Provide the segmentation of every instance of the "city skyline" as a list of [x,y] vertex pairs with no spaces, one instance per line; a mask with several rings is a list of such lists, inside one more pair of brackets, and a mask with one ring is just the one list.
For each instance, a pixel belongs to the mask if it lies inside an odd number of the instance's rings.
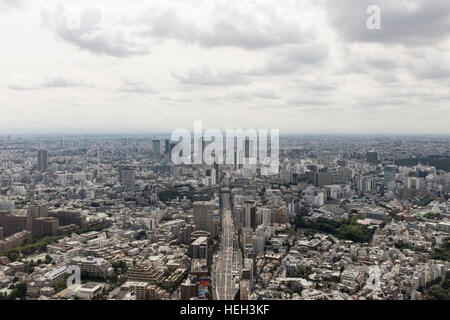
[[[120,1],[12,1],[0,0],[0,22],[3,42],[0,63],[3,72],[0,76],[0,134],[169,132],[177,128],[191,128],[194,120],[202,120],[208,128],[279,128],[281,133],[330,134],[449,134],[450,116],[448,88],[450,84],[449,25],[446,13],[450,8],[450,4],[442,1],[429,2],[421,0],[400,2],[380,1],[281,1],[276,3],[267,1],[129,1],[126,6]],[[381,30],[366,29],[367,8],[371,3],[381,7]]]

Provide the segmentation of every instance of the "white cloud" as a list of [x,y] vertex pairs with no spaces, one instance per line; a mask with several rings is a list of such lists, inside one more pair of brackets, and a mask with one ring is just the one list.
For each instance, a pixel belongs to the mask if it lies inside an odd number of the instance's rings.
[[9,84],[9,88],[15,90],[29,90],[49,88],[58,88],[81,87],[87,87],[91,85],[86,82],[82,80],[74,80],[68,79],[62,76],[48,77],[43,80],[37,80],[30,76],[24,75],[13,75],[10,80]]
[[[445,112],[450,100],[448,89],[450,85],[450,45],[448,21],[448,1],[328,0],[226,0],[129,0],[69,0],[27,1],[25,6],[12,8],[10,1],[0,0],[3,7],[0,31],[2,46],[0,53],[0,103],[10,107],[1,114],[0,125],[7,126],[17,123],[21,115],[17,110],[29,110],[29,115],[19,125],[33,124],[26,119],[33,119],[45,127],[59,125],[63,120],[79,127],[94,127],[98,125],[93,119],[102,119],[101,127],[160,129],[191,126],[193,120],[200,119],[214,127],[278,127],[283,130],[320,131],[410,131],[419,128],[423,131],[448,132],[449,112]],[[366,4],[379,4],[382,10],[382,30],[376,34],[366,29]],[[426,117],[418,116],[425,108],[430,115]]]
[[117,57],[125,57],[135,55],[146,55],[149,51],[147,46],[136,40],[132,32],[116,21],[114,21],[114,17],[105,16],[103,7],[94,7],[94,6],[79,8],[68,8],[61,4],[53,10],[43,10],[42,15],[45,26],[52,30],[57,37],[82,49],[98,54],[105,54]]

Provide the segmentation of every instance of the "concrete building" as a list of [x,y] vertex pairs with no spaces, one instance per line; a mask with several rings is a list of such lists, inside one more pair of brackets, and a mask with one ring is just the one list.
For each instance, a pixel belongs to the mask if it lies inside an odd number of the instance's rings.
[[48,163],[48,154],[47,150],[40,150],[38,151],[37,160],[37,170],[40,171],[44,172],[47,171]]
[[26,239],[31,238],[31,232],[25,230],[11,235],[4,239],[0,241],[0,250],[5,250],[20,246]]
[[201,230],[206,231],[210,233],[213,238],[216,235],[214,223],[214,215],[215,205],[213,202],[205,201],[197,201],[193,203],[193,212],[194,224]]
[[67,268],[66,266],[63,266],[55,268],[54,269],[46,273],[42,276],[38,277],[35,281],[36,285],[41,288],[46,287],[50,287],[63,280],[64,280],[67,274]]
[[133,191],[135,188],[135,170],[129,169],[125,170],[122,170],[122,183],[125,191]]
[[192,254],[192,259],[208,259],[208,238],[206,237],[200,237],[198,238],[192,242],[191,246]]
[[181,284],[180,289],[180,299],[183,300],[189,300],[192,298],[197,297],[197,283],[189,278],[188,278]]
[[90,257],[76,257],[72,260],[72,264],[79,266],[81,270],[81,272],[85,272],[89,274],[94,275],[105,277],[107,276],[109,272],[111,267],[110,263],[106,260],[102,258],[98,258],[89,256]]
[[152,143],[152,152],[153,156],[160,156],[161,154],[161,144],[160,140],[153,140]]
[[33,220],[33,226],[32,233],[34,237],[39,238],[40,238],[44,236],[52,236],[57,234],[59,225],[59,221],[57,218],[51,217],[40,217]]
[[16,215],[4,214],[0,213],[0,225],[3,229],[4,236],[8,236],[21,231],[26,230],[32,232],[32,217],[25,215]]

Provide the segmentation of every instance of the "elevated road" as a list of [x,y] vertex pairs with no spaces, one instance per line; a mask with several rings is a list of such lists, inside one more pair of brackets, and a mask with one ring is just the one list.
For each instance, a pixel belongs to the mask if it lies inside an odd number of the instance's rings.
[[238,289],[239,265],[240,260],[236,246],[235,235],[235,229],[232,217],[231,212],[228,208],[223,211],[222,224],[222,229],[220,250],[218,254],[217,261],[215,266],[214,275],[215,298],[218,300],[233,300]]

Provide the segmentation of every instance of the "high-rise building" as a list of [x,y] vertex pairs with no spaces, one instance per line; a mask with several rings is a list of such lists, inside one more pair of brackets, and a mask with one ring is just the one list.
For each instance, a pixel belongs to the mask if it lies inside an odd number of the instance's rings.
[[367,152],[366,154],[366,158],[368,162],[373,163],[377,163],[378,161],[378,153],[376,152]]
[[246,203],[244,206],[244,214],[245,218],[244,220],[245,222],[244,227],[246,228],[250,228],[253,230],[257,229],[256,228],[256,206],[253,205],[255,204]]
[[255,151],[257,151],[255,145],[255,141],[253,140],[251,140],[247,137],[244,141],[244,158],[245,164],[250,164],[250,160],[249,159],[253,157],[257,157]]
[[153,140],[152,143],[152,152],[153,156],[160,156],[161,154],[161,145],[160,140]]
[[215,236],[214,219],[214,215],[215,205],[213,202],[201,201],[197,201],[193,203],[193,212],[194,224],[201,230],[209,232],[213,237]]
[[135,170],[131,169],[125,169],[127,170],[122,170],[122,183],[125,191],[131,191],[134,189],[135,185]]
[[265,227],[269,226],[271,222],[271,210],[267,208],[263,208],[261,213],[262,215],[262,223],[264,226]]
[[165,141],[165,147],[164,152],[167,156],[169,154],[171,149],[170,148],[170,141],[171,140],[167,139]]
[[37,164],[37,170],[39,171],[43,171],[43,172],[47,171],[48,161],[48,154],[47,150],[40,150],[38,151]]
[[199,237],[193,241],[191,245],[192,259],[208,259],[208,238],[206,237]]
[[213,167],[213,169],[211,169],[210,174],[211,180],[211,184],[214,185],[216,184],[216,178],[217,176],[216,171]]
[[245,140],[245,157],[247,160],[250,156],[250,141],[247,137]]
[[264,255],[264,250],[265,240],[263,237],[255,235],[254,237],[253,235],[253,246],[254,254],[258,256]]
[[396,177],[396,167],[394,166],[385,166],[384,169],[384,179],[385,183],[389,183],[391,181],[395,181]]
[[183,300],[189,300],[192,298],[197,297],[197,283],[189,278],[187,278],[186,281],[181,284],[180,289],[180,299]]

